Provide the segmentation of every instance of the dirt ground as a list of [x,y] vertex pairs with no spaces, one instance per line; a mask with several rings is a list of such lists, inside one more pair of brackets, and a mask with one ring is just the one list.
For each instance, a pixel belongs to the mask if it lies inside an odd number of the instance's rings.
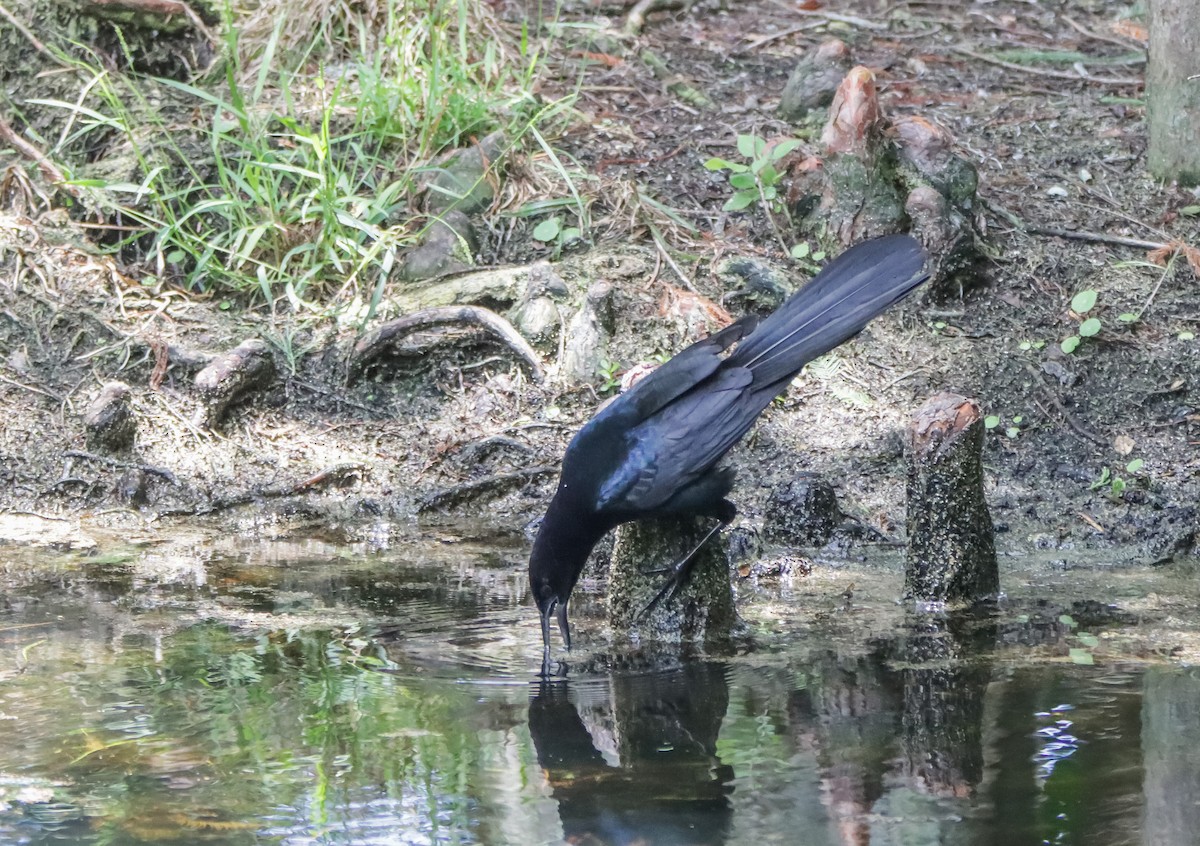
[[[1162,562],[1193,549],[1200,484],[1200,347],[1195,273],[1182,258],[1163,268],[1147,262],[1147,250],[1111,239],[1200,245],[1196,193],[1155,183],[1145,172],[1146,133],[1140,64],[1112,64],[1142,47],[1125,3],[924,2],[808,4],[698,1],[686,8],[650,15],[637,43],[664,59],[673,77],[661,80],[618,39],[595,33],[620,28],[626,8],[610,2],[570,3],[559,16],[586,34],[558,60],[564,72],[543,94],[580,85],[580,125],[556,143],[595,177],[590,211],[596,243],[568,248],[556,268],[577,298],[595,281],[614,285],[614,331],[608,356],[625,367],[677,349],[706,328],[644,228],[627,223],[630,185],[670,207],[697,230],[671,233],[698,291],[715,303],[728,293],[712,269],[723,257],[750,256],[788,266],[762,214],[720,210],[731,193],[726,177],[702,166],[711,156],[732,156],[739,132],[773,137],[794,131],[774,115],[782,87],[799,57],[831,35],[846,41],[856,62],[874,69],[887,115],[919,115],[947,127],[979,173],[986,260],[976,285],[950,303],[911,302],[874,323],[825,366],[802,377],[733,454],[744,524],[754,528],[770,492],[805,470],[833,481],[844,510],[893,539],[904,534],[904,421],[926,397],[945,389],[976,397],[1000,422],[987,436],[989,495],[1002,551],[1105,549],[1114,561]],[[540,516],[555,481],[555,464],[572,432],[596,410],[601,386],[535,380],[507,349],[476,333],[452,336],[345,383],[353,330],[332,324],[320,330],[262,310],[234,317],[216,301],[136,283],[143,271],[100,254],[62,213],[13,205],[0,213],[0,399],[8,417],[0,432],[0,509],[123,525],[213,515],[237,528],[288,515],[329,523],[366,518],[409,519],[452,512],[516,533]],[[267,340],[280,375],[272,386],[236,406],[215,431],[196,424],[195,366],[171,351],[222,352],[249,336]],[[103,383],[129,383],[138,430],[132,451],[104,455],[88,447],[80,417]],[[1077,291],[1095,289],[1102,330],[1067,356],[1058,347],[1080,324],[1068,308]],[[508,265],[547,257],[544,247],[496,228],[482,250],[486,261]],[[1016,49],[1083,53],[1078,64],[999,65],[980,56]],[[709,97],[711,109],[685,102],[667,85],[681,80]],[[1093,241],[1031,233],[1037,228],[1106,236]],[[549,364],[558,351],[552,342],[540,349]]]

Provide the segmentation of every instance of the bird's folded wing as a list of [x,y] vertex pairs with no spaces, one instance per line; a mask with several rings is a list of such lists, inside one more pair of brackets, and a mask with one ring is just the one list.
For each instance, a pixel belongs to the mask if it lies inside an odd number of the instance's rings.
[[744,434],[762,410],[757,400],[746,403],[754,375],[744,367],[722,370],[704,389],[678,399],[642,425],[634,427],[626,434],[626,459],[600,490],[600,509],[614,511],[647,511],[659,507],[712,468],[717,462]]
[[642,421],[655,414],[714,373],[723,360],[720,354],[731,345],[753,329],[757,319],[748,316],[689,346],[643,378],[604,409],[594,420],[616,416],[633,421]]

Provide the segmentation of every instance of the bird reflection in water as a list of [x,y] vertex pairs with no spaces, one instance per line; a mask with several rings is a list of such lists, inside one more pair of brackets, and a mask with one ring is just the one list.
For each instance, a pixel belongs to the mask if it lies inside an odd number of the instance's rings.
[[592,681],[541,681],[536,688],[529,708],[529,726],[539,760],[558,804],[565,840],[576,845],[695,844],[710,846],[726,843],[733,816],[729,800],[733,771],[716,757],[716,742],[730,700],[725,666],[715,663],[687,663],[667,671],[613,676]]

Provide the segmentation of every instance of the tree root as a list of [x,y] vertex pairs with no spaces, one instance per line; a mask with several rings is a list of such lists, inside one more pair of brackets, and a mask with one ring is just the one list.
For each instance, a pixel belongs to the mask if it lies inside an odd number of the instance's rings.
[[352,383],[361,375],[367,366],[391,348],[400,340],[416,330],[443,325],[469,323],[485,329],[507,346],[528,366],[536,382],[544,381],[545,373],[539,355],[509,322],[492,311],[478,306],[460,305],[425,309],[388,322],[369,333],[355,345],[348,362],[348,382]]
[[540,465],[510,472],[498,474],[463,483],[429,494],[418,503],[417,510],[423,512],[455,503],[463,499],[488,494],[496,496],[503,492],[508,487],[556,472],[558,468],[554,465]]

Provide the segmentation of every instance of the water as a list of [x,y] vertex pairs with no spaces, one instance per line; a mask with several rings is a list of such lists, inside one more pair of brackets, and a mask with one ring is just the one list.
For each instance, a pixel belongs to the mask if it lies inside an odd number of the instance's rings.
[[[613,651],[584,601],[576,611],[580,644],[560,678],[539,681],[539,631],[525,593],[521,548],[434,530],[399,539],[376,530],[347,539],[292,536],[253,540],[202,533],[133,543],[103,540],[91,550],[59,552],[0,547],[0,843],[5,844],[609,844],[1088,844],[1200,844],[1200,672],[1152,658],[1189,629],[1173,611],[1133,618],[1091,601],[1060,608],[1027,572],[1034,593],[994,613],[966,619],[910,615],[890,600],[899,582],[893,565],[843,567],[779,589],[743,591],[749,635],[724,657]],[[1067,580],[1070,595],[1137,596],[1174,589],[1140,583],[1143,571],[1095,568]]]

